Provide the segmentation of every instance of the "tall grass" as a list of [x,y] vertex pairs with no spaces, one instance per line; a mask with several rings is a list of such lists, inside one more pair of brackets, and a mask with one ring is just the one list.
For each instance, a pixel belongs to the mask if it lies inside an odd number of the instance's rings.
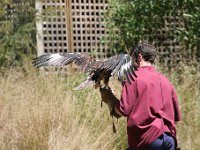
[[[124,150],[127,145],[126,128],[126,118],[120,118],[117,124],[117,132],[115,135],[112,131],[112,119],[105,104],[101,108],[100,101],[100,96],[98,91],[91,88],[80,91],[73,91],[72,89],[79,83],[84,80],[85,75],[76,74],[70,75],[66,78],[56,75],[51,74],[47,75],[41,74],[36,70],[30,66],[26,65],[24,71],[12,69],[5,72],[0,78],[0,149],[5,150],[19,149],[21,150],[26,149],[33,150],[37,149],[62,150],[92,150],[96,149],[101,150]],[[199,112],[200,104],[200,86],[200,75],[198,71],[183,66],[181,74],[176,72],[166,74],[172,81],[175,85],[179,96],[182,114],[182,122],[178,124],[178,139],[180,146],[184,149],[198,149],[200,146],[200,116]],[[111,84],[119,96],[120,94],[120,84],[114,81]]]
[[178,125],[178,139],[179,143],[183,149],[188,150],[199,150],[200,148],[200,70],[195,67],[196,68],[189,66],[179,66],[180,68],[169,75],[169,76],[174,84],[175,84],[180,103],[182,115],[182,120]]
[[120,135],[112,133],[112,119],[108,114],[108,110],[105,104],[102,109],[100,103],[100,96],[98,90],[88,89],[76,92],[71,89],[83,80],[84,76],[76,75],[65,79],[56,75],[46,75],[40,74],[32,68],[26,67],[25,72],[14,70],[8,70],[0,79],[0,149],[21,149],[46,149],[59,150],[63,149],[70,150],[74,150],[115,149],[121,145],[120,143],[116,142]]

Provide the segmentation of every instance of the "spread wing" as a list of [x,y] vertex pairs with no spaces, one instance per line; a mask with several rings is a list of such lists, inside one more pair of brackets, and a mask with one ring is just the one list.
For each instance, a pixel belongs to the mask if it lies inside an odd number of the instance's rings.
[[122,81],[126,80],[130,83],[131,80],[135,80],[134,79],[132,75],[135,75],[133,76],[137,77],[134,71],[138,68],[134,65],[134,64],[130,55],[126,54],[120,54],[109,58],[103,61],[102,66],[101,64],[100,69],[106,69],[106,70],[111,72],[111,76],[113,76],[117,75],[120,82],[124,82]]
[[33,65],[39,68],[39,67],[46,66],[64,66],[69,64],[73,62],[80,67],[80,69],[84,72],[88,72],[90,73],[97,69],[101,63],[101,62],[85,54],[81,53],[58,53],[54,54],[50,53],[46,53],[34,59],[33,60]]
[[105,78],[110,78],[108,77],[117,75],[120,82],[122,82],[126,80],[130,83],[131,80],[134,80],[133,75],[136,77],[136,74],[133,72],[136,70],[136,66],[134,66],[134,64],[130,55],[126,54],[122,54],[116,55],[104,60],[103,62],[97,60],[83,53],[58,53],[56,54],[49,53],[41,55],[33,60],[33,65],[39,68],[39,67],[46,66],[62,66],[67,65],[73,62],[80,67],[81,70],[86,73],[86,72],[93,73],[97,78],[101,77],[105,75],[104,79]]

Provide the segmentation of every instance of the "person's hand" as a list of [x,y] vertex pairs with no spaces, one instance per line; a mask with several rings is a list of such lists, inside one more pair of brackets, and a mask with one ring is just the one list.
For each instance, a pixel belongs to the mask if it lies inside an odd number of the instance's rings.
[[113,111],[113,108],[115,104],[118,100],[115,96],[111,88],[109,87],[102,87],[104,88],[100,88],[101,97],[102,101],[106,103],[108,105],[110,112]]
[[[118,118],[121,116],[117,114],[114,109],[115,105],[118,100],[115,96],[113,90],[109,87],[100,87],[101,98],[103,102],[105,102],[107,104],[110,111],[110,114],[113,118],[113,116],[117,118]],[[116,133],[116,129],[114,121],[113,122],[113,132]]]
[[101,98],[103,102],[108,103],[106,104],[110,104],[113,100],[112,100],[114,95],[110,87],[102,87],[104,88],[100,87]]
[[106,103],[107,104],[110,111],[110,114],[115,117],[118,118],[122,115],[116,113],[115,111],[115,107],[114,109],[116,103],[118,102],[116,101],[119,101],[114,94],[113,90],[109,87],[103,87],[105,88],[100,88],[101,97],[102,101]]

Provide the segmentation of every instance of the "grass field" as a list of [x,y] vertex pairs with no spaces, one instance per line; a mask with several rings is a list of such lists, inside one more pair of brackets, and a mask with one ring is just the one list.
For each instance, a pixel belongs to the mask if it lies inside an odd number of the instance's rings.
[[[109,115],[108,109],[105,104],[101,108],[99,91],[92,88],[90,88],[80,91],[72,91],[73,87],[74,87],[84,80],[84,75],[74,74],[70,74],[66,79],[62,76],[54,75],[51,74],[47,75],[41,74],[29,65],[25,65],[24,69],[13,69],[7,70],[4,74],[0,75],[0,149],[3,150],[34,150],[38,149],[59,150],[123,150],[127,147],[126,126],[126,119],[122,118],[115,120],[117,128],[117,132],[115,135],[112,131],[112,124],[113,120]],[[199,111],[200,105],[200,72],[190,67],[182,66],[180,71],[177,70],[172,73],[163,72],[169,77],[176,87],[180,102],[182,115],[182,120],[178,125],[178,141],[183,150],[198,150],[200,147],[200,115]],[[117,95],[120,95],[120,84],[112,79],[112,88],[116,90]]]

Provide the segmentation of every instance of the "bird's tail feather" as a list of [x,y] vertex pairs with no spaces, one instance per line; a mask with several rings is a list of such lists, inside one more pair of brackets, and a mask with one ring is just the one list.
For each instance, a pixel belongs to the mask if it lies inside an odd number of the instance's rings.
[[87,87],[92,86],[96,83],[94,82],[96,81],[92,80],[92,78],[89,78],[87,79],[78,86],[73,89],[74,90],[80,90]]

